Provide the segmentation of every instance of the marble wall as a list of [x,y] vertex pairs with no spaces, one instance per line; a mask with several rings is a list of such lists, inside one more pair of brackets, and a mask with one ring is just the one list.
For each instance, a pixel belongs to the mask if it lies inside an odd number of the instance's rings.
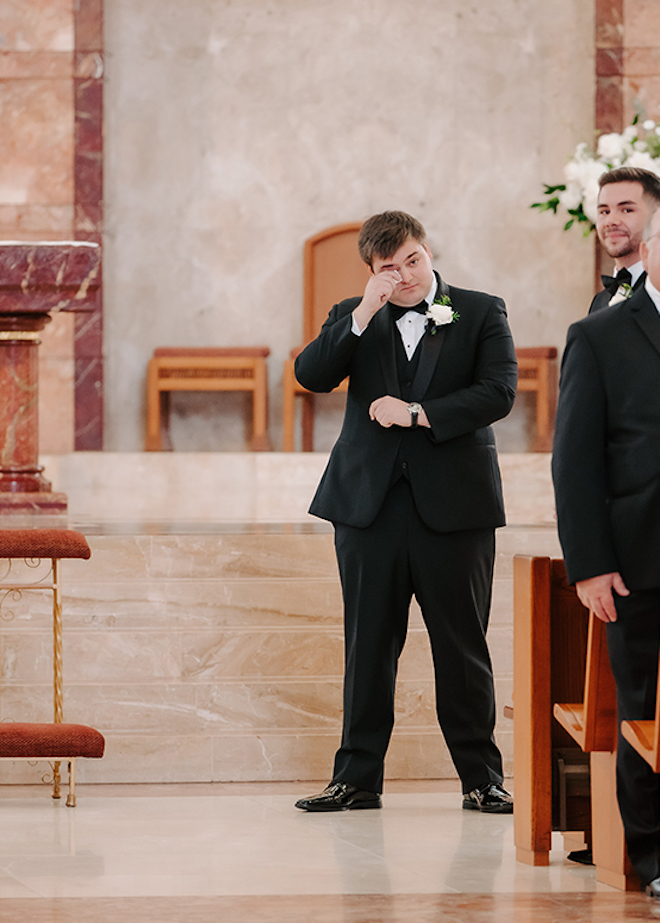
[[[6,240],[101,240],[102,220],[101,163],[102,0],[0,0],[0,113],[3,129],[0,139],[0,237]],[[77,449],[100,449],[102,436],[102,393],[101,298],[94,313],[82,319],[58,314],[44,332],[40,352],[40,440],[43,451],[65,453]]]
[[[330,526],[304,513],[327,455],[140,453],[136,455],[102,452],[45,458],[46,471],[57,489],[68,491],[71,524],[81,529],[93,548],[91,561],[63,561],[65,720],[92,724],[104,733],[108,743],[105,759],[81,764],[81,778],[101,782],[326,779],[340,734],[343,640],[341,596]],[[498,736],[508,774],[512,764],[512,727],[502,714],[512,695],[512,557],[514,553],[560,555],[553,513],[548,455],[505,456],[502,467],[509,525],[498,533],[494,600],[489,634],[498,700]],[[20,601],[0,593],[0,720],[49,720],[52,707],[51,662],[51,618],[48,599],[34,591]],[[395,732],[387,763],[388,778],[450,778],[455,774],[436,722],[430,652],[418,609],[413,605],[409,636],[401,664]],[[7,781],[37,781],[41,770],[19,763],[2,765],[1,778]],[[122,488],[130,472],[143,486],[131,499]]]
[[[620,128],[640,102],[651,116],[658,115],[660,18],[655,0],[529,0],[522,18],[517,0],[485,0],[470,8],[456,0],[423,0],[412,21],[407,0],[379,0],[357,7],[345,0],[310,5],[298,0],[249,0],[181,5],[174,0],[106,0],[107,89],[105,198],[110,210],[106,238],[109,331],[105,352],[108,449],[137,450],[143,446],[145,368],[154,345],[267,343],[272,349],[270,372],[273,443],[280,445],[281,361],[301,337],[301,246],[319,228],[394,206],[412,210],[426,222],[438,266],[452,282],[496,291],[506,297],[518,344],[562,344],[567,323],[583,312],[591,291],[592,246],[576,233],[562,234],[554,218],[528,211],[544,180],[555,182],[576,141],[590,138],[593,124],[602,131]],[[100,237],[102,228],[103,0],[0,0],[0,110],[3,116],[0,167],[0,233],[6,238]],[[45,451],[101,448],[103,420],[103,353],[100,309],[91,323],[62,317],[48,329],[42,351],[42,443]],[[243,395],[176,395],[174,437],[177,449],[244,449]],[[322,400],[317,448],[328,448],[338,425],[342,401]]]
[[[0,5],[0,113],[3,129],[0,135],[0,236],[5,239],[26,240],[70,239],[73,234],[74,169],[74,109],[72,89],[74,44],[73,0],[26,0],[20,3],[3,1]],[[74,446],[73,380],[74,376],[73,317],[60,315],[44,330],[40,352],[40,436],[45,452],[70,452]]]
[[[80,761],[81,781],[147,782],[327,779],[340,734],[343,639],[340,592],[330,531],[255,527],[193,534],[90,534],[91,561],[64,561],[64,634],[65,720],[92,724],[104,733],[108,745],[103,761]],[[387,778],[452,778],[456,775],[436,722],[430,650],[419,611],[413,606],[408,639],[401,662],[397,690],[396,725],[386,767]],[[49,720],[52,708],[50,616],[47,601],[34,598],[3,603],[0,660],[3,675],[0,720]],[[512,770],[512,727],[502,711],[512,700],[512,553],[559,554],[553,526],[509,527],[500,531],[489,641],[494,665],[498,711],[497,736],[508,776]],[[3,782],[38,781],[44,769],[2,763]]]
[[[106,101],[106,447],[113,451],[138,451],[144,443],[146,366],[153,347],[165,345],[270,345],[271,434],[275,448],[281,445],[281,362],[301,339],[302,245],[306,237],[329,225],[362,218],[384,208],[402,208],[417,214],[426,225],[438,268],[454,283],[504,295],[519,345],[563,344],[567,324],[582,313],[591,296],[593,246],[576,232],[563,235],[558,220],[528,208],[542,193],[542,182],[561,181],[563,164],[577,142],[592,134],[594,81],[594,0],[528,0],[523,9],[517,0],[481,0],[477,3],[425,0],[377,0],[363,5],[344,0],[247,0],[183,5],[176,0],[105,0],[107,68]],[[245,446],[242,395],[188,395],[174,398],[173,442],[178,450],[241,449]],[[342,408],[332,398],[320,403],[318,449],[331,443]]]
[[640,106],[650,118],[660,119],[660,8],[654,0],[596,0],[596,127],[602,131],[620,131],[625,124],[629,123]]

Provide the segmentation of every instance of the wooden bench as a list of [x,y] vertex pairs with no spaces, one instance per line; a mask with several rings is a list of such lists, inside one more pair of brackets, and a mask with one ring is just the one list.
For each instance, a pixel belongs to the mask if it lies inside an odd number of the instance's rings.
[[267,431],[268,393],[266,360],[270,353],[269,347],[205,348],[163,347],[155,349],[153,357],[149,362],[147,380],[147,431],[145,449],[151,451],[171,450],[169,394],[174,391],[244,391],[252,394],[252,434],[250,446],[253,451],[266,451],[271,448]]
[[656,697],[655,719],[649,720],[638,720],[622,721],[621,726],[622,736],[649,764],[655,773],[660,772],[660,659],[659,657],[658,678]]
[[[516,555],[514,561],[514,764],[515,795],[514,834],[517,860],[531,865],[548,865],[552,830],[570,833],[574,849],[581,839],[591,845],[598,880],[622,890],[639,890],[639,882],[627,859],[623,830],[616,800],[615,757],[616,716],[613,710],[613,682],[606,653],[603,630],[582,606],[573,587],[567,583],[563,560]],[[560,758],[568,765],[578,765],[581,751],[578,739],[587,747],[604,747],[603,751],[591,749],[588,766],[590,798],[580,793],[561,802]],[[561,722],[552,719],[553,710]]]
[[[66,804],[75,807],[75,761],[78,757],[99,758],[103,756],[105,741],[99,731],[85,725],[65,724],[63,720],[62,619],[61,559],[88,559],[92,553],[83,535],[75,531],[63,529],[17,529],[13,530],[0,530],[0,558],[7,562],[0,576],[0,614],[9,619],[13,614],[1,612],[7,601],[16,602],[27,592],[45,592],[53,595],[53,723],[43,723],[3,721],[0,725],[0,759],[7,761],[13,760],[46,761],[53,763],[53,798],[61,798],[60,777],[60,761],[67,761],[69,772],[69,791]],[[21,559],[24,563],[23,574],[16,573]],[[41,567],[43,561],[51,562]]]

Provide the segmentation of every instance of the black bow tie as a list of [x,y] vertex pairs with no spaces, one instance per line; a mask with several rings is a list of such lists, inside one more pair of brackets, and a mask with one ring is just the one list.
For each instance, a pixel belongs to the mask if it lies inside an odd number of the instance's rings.
[[632,276],[628,269],[623,268],[614,276],[602,275],[601,279],[604,289],[608,291],[611,295],[615,294],[620,286],[624,284],[632,285]]
[[423,301],[416,305],[408,307],[402,307],[394,305],[391,305],[391,310],[393,318],[396,322],[398,320],[410,311],[414,311],[423,315],[428,311],[429,306],[427,301]]

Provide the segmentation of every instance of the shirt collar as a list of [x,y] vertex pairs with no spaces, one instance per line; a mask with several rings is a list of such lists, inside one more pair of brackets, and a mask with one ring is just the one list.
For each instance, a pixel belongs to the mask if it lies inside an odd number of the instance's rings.
[[649,296],[653,302],[659,314],[660,314],[660,291],[653,284],[647,275],[644,285],[647,292]]
[[644,271],[643,263],[640,259],[638,262],[627,268],[631,275],[631,286],[634,287],[637,282]]
[[438,288],[438,281],[437,277],[434,272],[433,277],[433,283],[429,292],[424,300],[430,305],[433,304],[434,299],[436,295]]

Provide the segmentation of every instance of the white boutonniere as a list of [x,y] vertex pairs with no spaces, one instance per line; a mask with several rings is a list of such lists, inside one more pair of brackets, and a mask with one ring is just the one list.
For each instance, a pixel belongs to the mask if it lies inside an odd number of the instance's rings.
[[425,315],[433,325],[430,330],[431,335],[435,335],[439,326],[455,322],[460,319],[460,314],[454,311],[450,299],[448,295],[443,295],[439,298],[436,298],[433,303],[425,313]]
[[608,306],[616,305],[630,298],[633,292],[632,287],[629,283],[622,283],[617,290],[608,303]]

